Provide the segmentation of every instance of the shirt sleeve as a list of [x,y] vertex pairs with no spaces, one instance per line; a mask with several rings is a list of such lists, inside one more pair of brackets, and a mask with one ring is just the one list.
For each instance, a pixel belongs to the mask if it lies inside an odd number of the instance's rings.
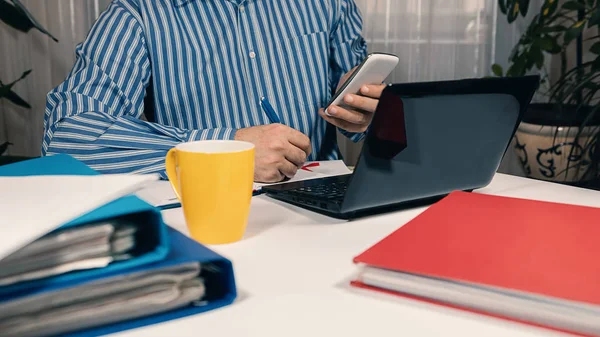
[[61,84],[48,93],[44,123],[44,135],[42,147],[42,156],[62,153],[70,155],[102,173],[157,173],[166,178],[164,161],[167,151],[181,142],[209,139],[234,139],[235,129],[228,128],[188,130],[142,121],[145,91],[150,81],[151,68],[142,27],[135,11],[118,1],[114,1],[98,19],[83,43],[76,47],[76,62],[71,72]]
[[[332,85],[331,92],[335,92],[338,84],[342,76],[361,63],[367,55],[367,45],[365,40],[362,35],[362,27],[363,23],[360,11],[354,0],[341,0],[337,2],[337,11],[331,35],[331,43]],[[340,132],[353,141],[358,142],[364,138],[365,133],[353,133],[338,128]]]

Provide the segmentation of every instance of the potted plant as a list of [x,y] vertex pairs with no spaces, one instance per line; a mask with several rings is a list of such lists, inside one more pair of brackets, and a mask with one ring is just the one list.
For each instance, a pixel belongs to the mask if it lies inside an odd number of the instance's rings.
[[[600,8],[597,0],[573,0],[569,1],[545,0],[510,54],[509,66],[505,72],[499,64],[492,65],[492,72],[497,76],[522,76],[534,71],[541,75],[540,88],[515,135],[515,148],[527,177],[578,185],[587,185],[597,182],[600,175],[600,117],[598,100],[600,87],[600,36],[598,28],[600,23]],[[499,0],[499,8],[511,24],[519,15],[526,16],[530,0]]]
[[[26,33],[32,29],[36,29],[58,42],[56,38],[40,25],[22,3],[18,0],[0,0],[0,20],[9,26],[19,31]],[[0,78],[0,100],[4,99],[16,105],[26,109],[32,108],[28,103],[12,90],[15,84],[24,79],[31,73],[31,69],[23,72],[19,78],[9,83],[4,83]],[[6,152],[11,143],[7,141],[0,141],[0,163],[6,163],[24,159],[25,157],[14,157],[3,156]]]

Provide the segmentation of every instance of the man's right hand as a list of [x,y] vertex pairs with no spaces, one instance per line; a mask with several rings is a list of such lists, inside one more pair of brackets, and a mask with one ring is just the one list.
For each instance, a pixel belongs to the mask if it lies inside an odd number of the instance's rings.
[[309,138],[301,132],[282,124],[270,124],[236,130],[235,140],[246,141],[255,144],[255,171],[254,178],[256,182],[269,183],[281,182],[285,177],[292,178],[305,162],[311,151],[311,144]]

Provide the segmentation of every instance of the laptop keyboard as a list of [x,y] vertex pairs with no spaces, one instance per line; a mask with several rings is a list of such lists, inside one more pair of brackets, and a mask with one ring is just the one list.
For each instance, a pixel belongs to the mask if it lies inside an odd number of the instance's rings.
[[322,183],[309,186],[304,186],[293,189],[286,191],[289,193],[299,195],[297,196],[307,197],[324,200],[332,200],[330,201],[342,200],[346,192],[348,184],[348,180],[338,180],[332,181],[326,180]]

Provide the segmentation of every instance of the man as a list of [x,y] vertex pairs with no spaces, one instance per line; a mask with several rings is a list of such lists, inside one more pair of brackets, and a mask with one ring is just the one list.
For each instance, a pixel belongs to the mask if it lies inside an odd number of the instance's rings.
[[[332,107],[326,116],[322,110],[337,88],[366,56],[366,44],[361,36],[362,22],[355,0],[114,0],[93,26],[85,41],[76,48],[77,61],[66,80],[48,94],[42,155],[68,153],[103,173],[159,173],[165,178],[164,159],[169,149],[181,142],[210,139],[235,139],[255,143],[255,181],[275,182],[294,175],[306,160],[335,160],[338,156],[335,133],[336,127],[354,142],[361,139],[370,122],[384,85],[363,87],[360,95],[345,96],[345,103],[352,108]],[[281,123],[273,123],[259,103],[263,96],[269,101],[278,115]],[[145,102],[151,101],[151,115]],[[141,120],[145,111],[148,121]]]

